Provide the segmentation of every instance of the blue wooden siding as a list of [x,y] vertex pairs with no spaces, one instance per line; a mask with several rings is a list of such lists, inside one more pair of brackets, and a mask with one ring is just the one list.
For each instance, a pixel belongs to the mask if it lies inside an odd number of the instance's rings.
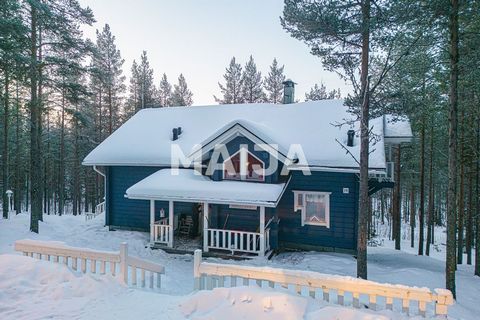
[[[281,200],[276,208],[266,208],[265,224],[273,217],[279,219],[279,223],[271,223],[271,245],[274,249],[278,246],[295,247],[326,248],[356,251],[358,191],[358,180],[353,173],[314,172],[309,176],[304,176],[301,171],[293,171],[290,183]],[[131,200],[124,197],[126,189],[160,169],[159,167],[128,167],[117,166],[107,168],[107,209],[106,224],[110,226],[149,231],[149,200]],[[301,213],[293,211],[294,198],[292,190],[319,191],[331,192],[330,199],[330,228],[308,225],[301,227]],[[253,210],[232,209],[227,205],[215,205],[211,204],[210,228],[224,228],[234,230],[258,232],[259,224],[259,209]],[[197,216],[196,203],[175,202],[175,214]],[[156,219],[159,219],[159,209],[163,207],[168,217],[168,201],[156,201],[155,205]],[[349,194],[343,194],[343,188],[349,188]]]
[[[127,228],[148,231],[150,222],[150,204],[148,200],[136,200],[128,199],[124,197],[126,191],[129,187],[138,182],[162,168],[160,167],[137,167],[113,166],[107,168],[107,195],[106,199],[107,207],[106,224],[110,226]],[[185,215],[192,215],[194,211],[194,203],[175,202],[175,215],[187,214]],[[163,208],[167,217],[168,217],[169,206],[167,201],[155,201],[155,207],[156,219],[160,219],[160,209]]]
[[[301,171],[293,171],[291,181],[280,202],[276,209],[276,212],[280,220],[278,237],[281,245],[294,245],[300,247],[304,245],[313,247],[336,248],[347,250],[356,250],[358,191],[358,180],[355,174],[347,173],[321,172],[314,172],[309,176],[303,175]],[[331,192],[330,199],[330,228],[320,226],[306,225],[302,227],[301,222],[301,215],[300,211],[294,212],[293,208],[294,204],[294,197],[293,190],[318,191]],[[343,188],[349,188],[349,194],[343,194]]]

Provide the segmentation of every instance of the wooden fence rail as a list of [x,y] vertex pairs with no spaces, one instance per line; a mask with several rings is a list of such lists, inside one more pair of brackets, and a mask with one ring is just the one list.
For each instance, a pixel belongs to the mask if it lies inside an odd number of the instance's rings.
[[[146,287],[146,273],[148,273],[149,287],[153,289],[154,287],[161,288],[161,275],[165,273],[165,267],[136,257],[128,255],[128,247],[127,243],[121,243],[119,252],[101,251],[83,248],[79,248],[68,246],[61,242],[28,240],[19,240],[15,242],[15,250],[21,252],[26,256],[37,258],[59,263],[60,262],[70,267],[75,271],[79,269],[79,261],[80,263],[80,270],[85,274],[88,270],[92,273],[104,274],[109,273],[115,276],[119,270],[125,284],[129,285]],[[136,280],[140,274],[140,283]]]
[[441,289],[435,289],[432,293],[430,289],[378,283],[366,280],[343,276],[336,276],[307,271],[282,269],[266,267],[258,267],[202,262],[202,250],[196,250],[194,256],[194,286],[195,290],[205,289],[210,290],[216,287],[222,287],[226,286],[235,287],[242,278],[242,285],[249,285],[254,283],[261,287],[267,285],[272,288],[281,287],[293,290],[298,294],[308,295],[313,298],[320,297],[327,301],[343,305],[351,304],[356,308],[360,308],[361,304],[365,304],[371,309],[376,310],[382,305],[391,310],[397,310],[408,314],[417,312],[426,317],[427,311],[439,317],[446,317],[448,306],[453,304],[453,296],[449,290]]

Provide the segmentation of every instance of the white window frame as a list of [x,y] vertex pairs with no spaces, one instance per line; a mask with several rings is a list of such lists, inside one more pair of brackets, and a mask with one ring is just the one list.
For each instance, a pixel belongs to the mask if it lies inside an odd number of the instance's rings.
[[[309,225],[318,226],[322,226],[330,228],[330,196],[331,192],[310,191],[306,191],[294,190],[294,210],[296,213],[299,209],[301,212],[301,226]],[[311,194],[322,195],[326,197],[325,214],[325,222],[314,222],[306,221],[306,194]]]
[[[265,162],[245,148],[241,148],[233,154],[223,162],[222,169],[222,178],[225,180],[241,181],[245,181],[264,182],[265,180]],[[246,164],[248,160],[248,155],[250,155],[262,163],[262,179],[247,179],[247,166]],[[238,154],[240,152],[240,179],[225,178],[226,167],[225,163]]]

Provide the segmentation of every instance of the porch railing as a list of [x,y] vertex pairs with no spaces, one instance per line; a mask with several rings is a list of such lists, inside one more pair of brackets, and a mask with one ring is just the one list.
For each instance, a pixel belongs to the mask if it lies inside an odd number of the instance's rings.
[[103,213],[105,213],[105,201],[102,202],[96,205],[95,210],[95,214],[97,215]]
[[103,201],[95,206],[95,211],[93,212],[85,212],[85,220],[90,220],[101,214],[105,213],[105,201]]
[[[208,229],[208,249],[218,249],[231,251],[232,253],[237,252],[243,252],[247,253],[260,254],[261,250],[260,241],[261,237],[261,233],[219,229]],[[265,246],[265,251],[269,251],[269,237],[270,229],[266,228],[264,236]]]
[[169,244],[171,239],[170,238],[170,225],[169,225],[159,221],[155,222],[153,226],[154,236],[154,242],[156,243]]

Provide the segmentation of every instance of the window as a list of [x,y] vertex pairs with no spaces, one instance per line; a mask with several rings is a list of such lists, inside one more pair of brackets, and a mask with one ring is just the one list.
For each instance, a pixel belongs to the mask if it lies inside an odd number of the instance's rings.
[[241,148],[239,151],[223,162],[223,175],[224,179],[229,180],[236,180],[259,181],[264,181],[264,163],[245,148]]
[[302,226],[307,225],[313,225],[330,227],[329,223],[330,213],[330,206],[329,199],[331,192],[318,192],[298,191],[294,191],[294,210],[296,211],[301,210],[301,216]]

